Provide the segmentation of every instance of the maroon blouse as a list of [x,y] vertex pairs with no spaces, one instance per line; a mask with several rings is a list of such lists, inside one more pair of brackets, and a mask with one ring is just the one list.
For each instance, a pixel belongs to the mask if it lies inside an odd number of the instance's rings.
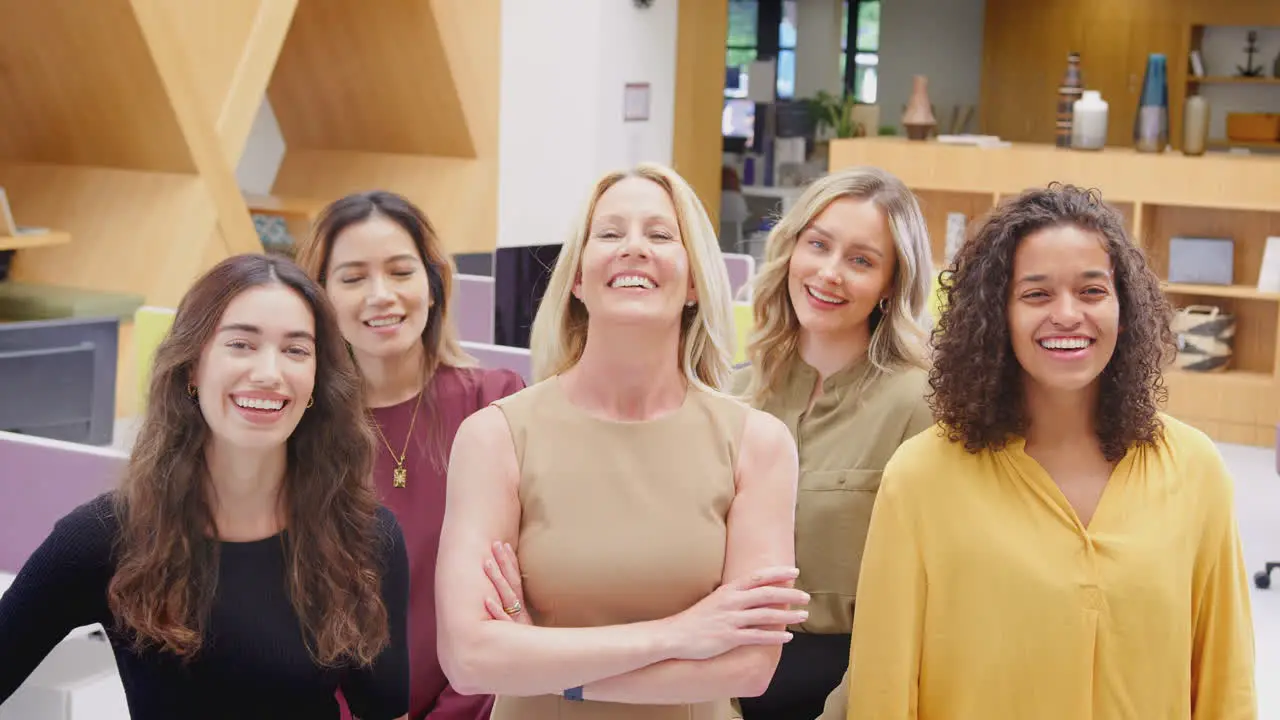
[[[520,376],[512,371],[443,366],[436,371],[422,400],[403,465],[407,473],[405,488],[393,487],[394,460],[380,437],[374,479],[380,501],[394,513],[403,530],[410,564],[409,640],[411,684],[409,720],[484,720],[490,716],[492,696],[460,696],[450,687],[438,661],[434,583],[437,555],[444,512],[448,454],[460,423],[471,414],[495,400],[520,390],[526,385]],[[404,448],[417,396],[399,404],[371,410],[378,424],[397,457]]]

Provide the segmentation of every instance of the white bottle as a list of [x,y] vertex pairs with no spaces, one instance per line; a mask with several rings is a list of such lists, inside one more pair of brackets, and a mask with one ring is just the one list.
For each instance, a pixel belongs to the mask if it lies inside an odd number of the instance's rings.
[[1099,90],[1084,90],[1081,98],[1073,102],[1072,148],[1083,150],[1102,150],[1106,144],[1107,132],[1108,103],[1102,99]]

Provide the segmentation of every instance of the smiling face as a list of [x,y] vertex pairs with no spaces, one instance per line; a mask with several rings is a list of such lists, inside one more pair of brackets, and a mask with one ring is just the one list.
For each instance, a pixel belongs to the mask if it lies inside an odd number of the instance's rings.
[[686,302],[696,298],[691,285],[687,253],[683,243],[672,199],[663,187],[648,179],[630,177],[619,181],[603,193],[597,201],[582,254],[578,279],[572,293],[584,303],[593,318],[612,322],[679,321]]
[[316,371],[315,322],[309,306],[295,291],[279,283],[250,288],[231,300],[219,321],[212,337],[202,350],[192,381],[196,389],[200,408],[214,438],[232,448],[262,449],[283,445],[297,426],[313,393]]
[[381,215],[375,214],[342,230],[334,239],[325,276],[326,292],[337,313],[340,330],[357,355],[386,359],[402,355],[421,343],[432,305],[431,289],[427,269],[411,235],[396,222]]
[[788,293],[803,332],[817,336],[846,337],[856,333],[869,334],[869,317],[881,299],[891,296],[896,264],[895,243],[886,216],[872,200],[843,196],[830,203],[800,234],[791,255],[788,273]]
[[1046,389],[1074,391],[1086,389],[1096,381],[1110,361],[1116,347],[1120,315],[1111,259],[1099,236],[1072,226],[1057,226],[1040,230],[1022,239],[1015,252],[1008,310],[1008,321],[1013,351],[1023,371],[1025,381]]

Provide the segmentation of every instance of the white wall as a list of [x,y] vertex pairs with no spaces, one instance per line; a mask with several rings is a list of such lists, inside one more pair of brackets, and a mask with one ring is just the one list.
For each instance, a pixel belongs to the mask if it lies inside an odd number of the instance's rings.
[[980,94],[985,0],[886,0],[882,3],[877,101],[880,106],[880,124],[898,127],[900,134],[903,110],[912,92],[913,75],[927,75],[929,96],[934,106],[940,133],[947,132],[951,109],[957,105],[973,105],[975,109],[969,129],[976,132]]
[[[650,160],[670,165],[673,141],[675,65],[678,7],[675,0],[661,0],[645,11],[626,1],[578,0],[502,0],[502,68],[500,117],[498,246],[518,246],[564,242],[596,179],[608,170]],[[623,122],[624,85],[629,82],[650,82],[650,119],[646,122]]]
[[837,95],[842,94],[843,80],[840,71],[840,63],[843,14],[843,0],[799,0],[796,9],[796,49],[794,98],[812,98],[821,90]]
[[242,191],[252,194],[270,194],[277,174],[285,154],[285,142],[269,101],[264,97],[253,123],[236,172],[238,183]]

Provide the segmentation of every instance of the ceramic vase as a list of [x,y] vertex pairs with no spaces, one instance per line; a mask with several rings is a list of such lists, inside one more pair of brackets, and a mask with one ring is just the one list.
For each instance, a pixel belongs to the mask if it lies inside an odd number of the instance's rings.
[[1134,126],[1134,147],[1141,152],[1162,152],[1168,144],[1168,94],[1166,60],[1165,55],[1153,52],[1149,56]]
[[1210,109],[1205,98],[1199,95],[1192,95],[1186,99],[1184,107],[1183,134],[1182,153],[1193,157],[1205,154],[1207,144]]
[[911,140],[924,140],[928,138],[936,126],[936,121],[928,94],[927,79],[925,75],[915,75],[913,81],[913,90],[902,119],[907,136]]
[[1072,51],[1068,56],[1068,64],[1062,81],[1059,87],[1059,91],[1056,116],[1056,128],[1055,141],[1057,146],[1065,148],[1073,146],[1073,128],[1075,103],[1082,97],[1083,84],[1080,66],[1080,54]]

